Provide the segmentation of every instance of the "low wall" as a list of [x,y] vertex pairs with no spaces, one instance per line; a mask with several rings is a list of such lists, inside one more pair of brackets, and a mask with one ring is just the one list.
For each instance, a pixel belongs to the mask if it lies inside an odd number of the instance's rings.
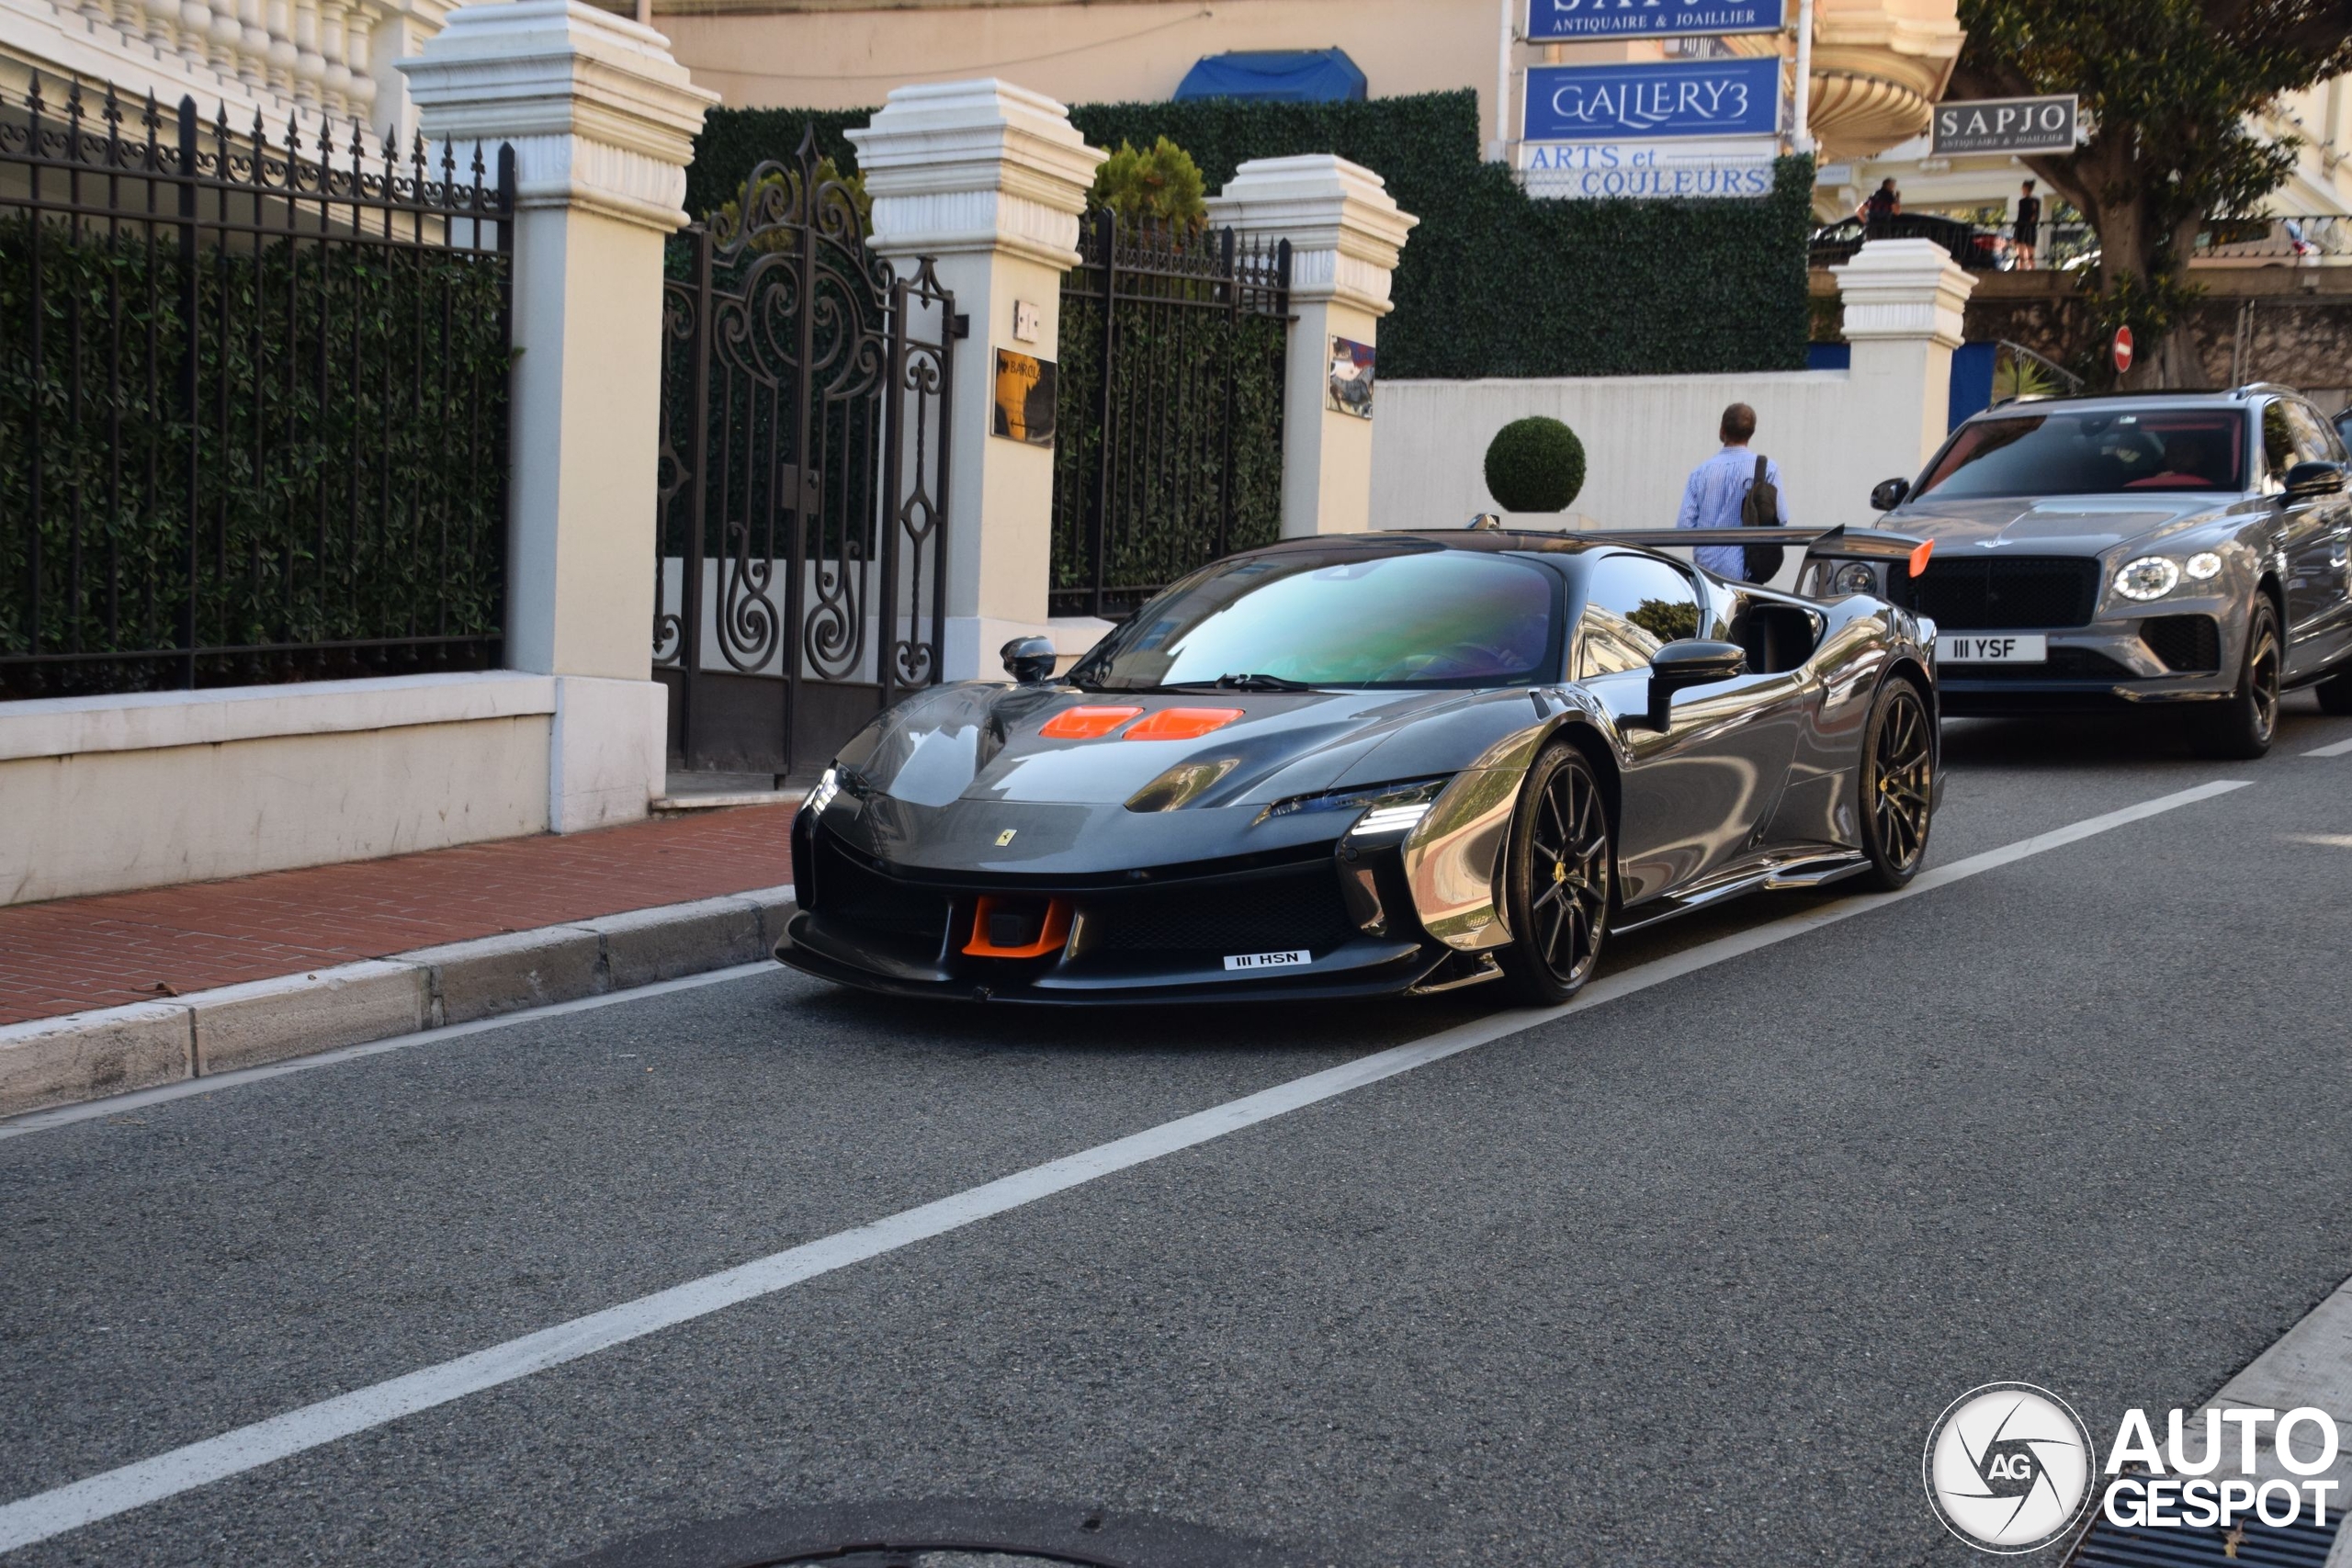
[[[1789,514],[1797,525],[1867,524],[1874,515],[1866,502],[1877,480],[1915,471],[1918,459],[1909,452],[1893,456],[1869,434],[1873,412],[1856,407],[1860,391],[1844,370],[1705,376],[1381,382],[1374,424],[1372,519],[1374,529],[1459,528],[1476,513],[1498,509],[1482,479],[1485,450],[1495,433],[1510,421],[1533,414],[1559,418],[1578,434],[1587,452],[1587,479],[1572,511],[1592,526],[1671,527],[1690,470],[1720,447],[1716,433],[1723,408],[1736,400],[1751,404],[1759,417],[1754,449],[1780,464]],[[1534,526],[1559,527],[1558,515],[1518,518]]]
[[559,683],[550,676],[496,671],[0,704],[0,903],[15,903],[384,855],[547,830],[549,825],[551,737]]

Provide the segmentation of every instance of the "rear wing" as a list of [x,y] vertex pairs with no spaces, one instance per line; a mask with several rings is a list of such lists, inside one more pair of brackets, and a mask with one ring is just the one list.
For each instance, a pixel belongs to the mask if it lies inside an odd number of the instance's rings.
[[1650,547],[1767,545],[1801,546],[1807,563],[1857,560],[1878,563],[1905,562],[1905,577],[1922,575],[1934,548],[1933,541],[1887,531],[1838,526],[1826,531],[1801,527],[1679,528],[1587,531],[1576,536],[1597,543],[1621,543]]

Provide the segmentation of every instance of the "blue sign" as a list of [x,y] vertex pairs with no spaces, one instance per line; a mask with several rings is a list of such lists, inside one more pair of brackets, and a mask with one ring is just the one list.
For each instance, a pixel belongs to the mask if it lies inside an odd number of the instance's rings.
[[1777,58],[1684,62],[1532,66],[1527,69],[1522,139],[1529,141],[1621,141],[1773,134],[1780,129],[1781,62]]
[[1528,0],[1526,36],[1530,40],[1608,39],[1629,38],[1776,32],[1784,26],[1785,0]]

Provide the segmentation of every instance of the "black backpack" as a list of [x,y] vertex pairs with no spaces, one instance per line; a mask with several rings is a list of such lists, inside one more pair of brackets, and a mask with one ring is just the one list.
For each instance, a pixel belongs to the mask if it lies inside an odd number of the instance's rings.
[[[1781,525],[1777,490],[1768,477],[1768,458],[1758,456],[1753,479],[1740,505],[1740,521],[1743,527],[1776,527]],[[1767,583],[1778,573],[1783,564],[1784,553],[1782,547],[1776,545],[1744,546],[1745,578],[1751,582]]]

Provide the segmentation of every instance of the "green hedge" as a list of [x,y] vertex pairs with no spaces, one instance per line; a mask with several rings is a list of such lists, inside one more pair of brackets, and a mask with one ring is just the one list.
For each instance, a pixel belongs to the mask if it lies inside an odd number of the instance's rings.
[[[1391,378],[1731,372],[1803,368],[1807,333],[1805,241],[1811,229],[1812,161],[1781,159],[1770,197],[1753,201],[1662,202],[1530,200],[1503,166],[1484,162],[1476,94],[1467,90],[1352,103],[1283,104],[1224,100],[1076,106],[1071,120],[1093,145],[1146,144],[1163,133],[1194,155],[1214,191],[1247,159],[1331,151],[1380,173],[1399,206],[1419,217],[1394,283],[1396,311],[1381,324],[1381,376]],[[865,123],[872,111],[718,110],[709,116],[689,178],[689,209],[700,212],[721,204],[760,158],[786,156],[812,120],[825,149],[853,156],[842,130]]]
[[[508,414],[501,261],[461,253],[283,242],[199,251],[195,286],[199,419],[190,423],[179,385],[191,327],[182,301],[187,277],[175,246],[69,234],[18,215],[0,221],[0,698],[174,685],[186,677],[183,660],[134,659],[69,667],[9,662],[32,653],[136,654],[185,647],[187,631],[208,650],[198,661],[197,683],[209,686],[389,672],[487,656],[502,630],[504,548],[501,431]],[[485,639],[466,649],[383,646],[445,637]],[[43,352],[32,353],[36,255]]]

